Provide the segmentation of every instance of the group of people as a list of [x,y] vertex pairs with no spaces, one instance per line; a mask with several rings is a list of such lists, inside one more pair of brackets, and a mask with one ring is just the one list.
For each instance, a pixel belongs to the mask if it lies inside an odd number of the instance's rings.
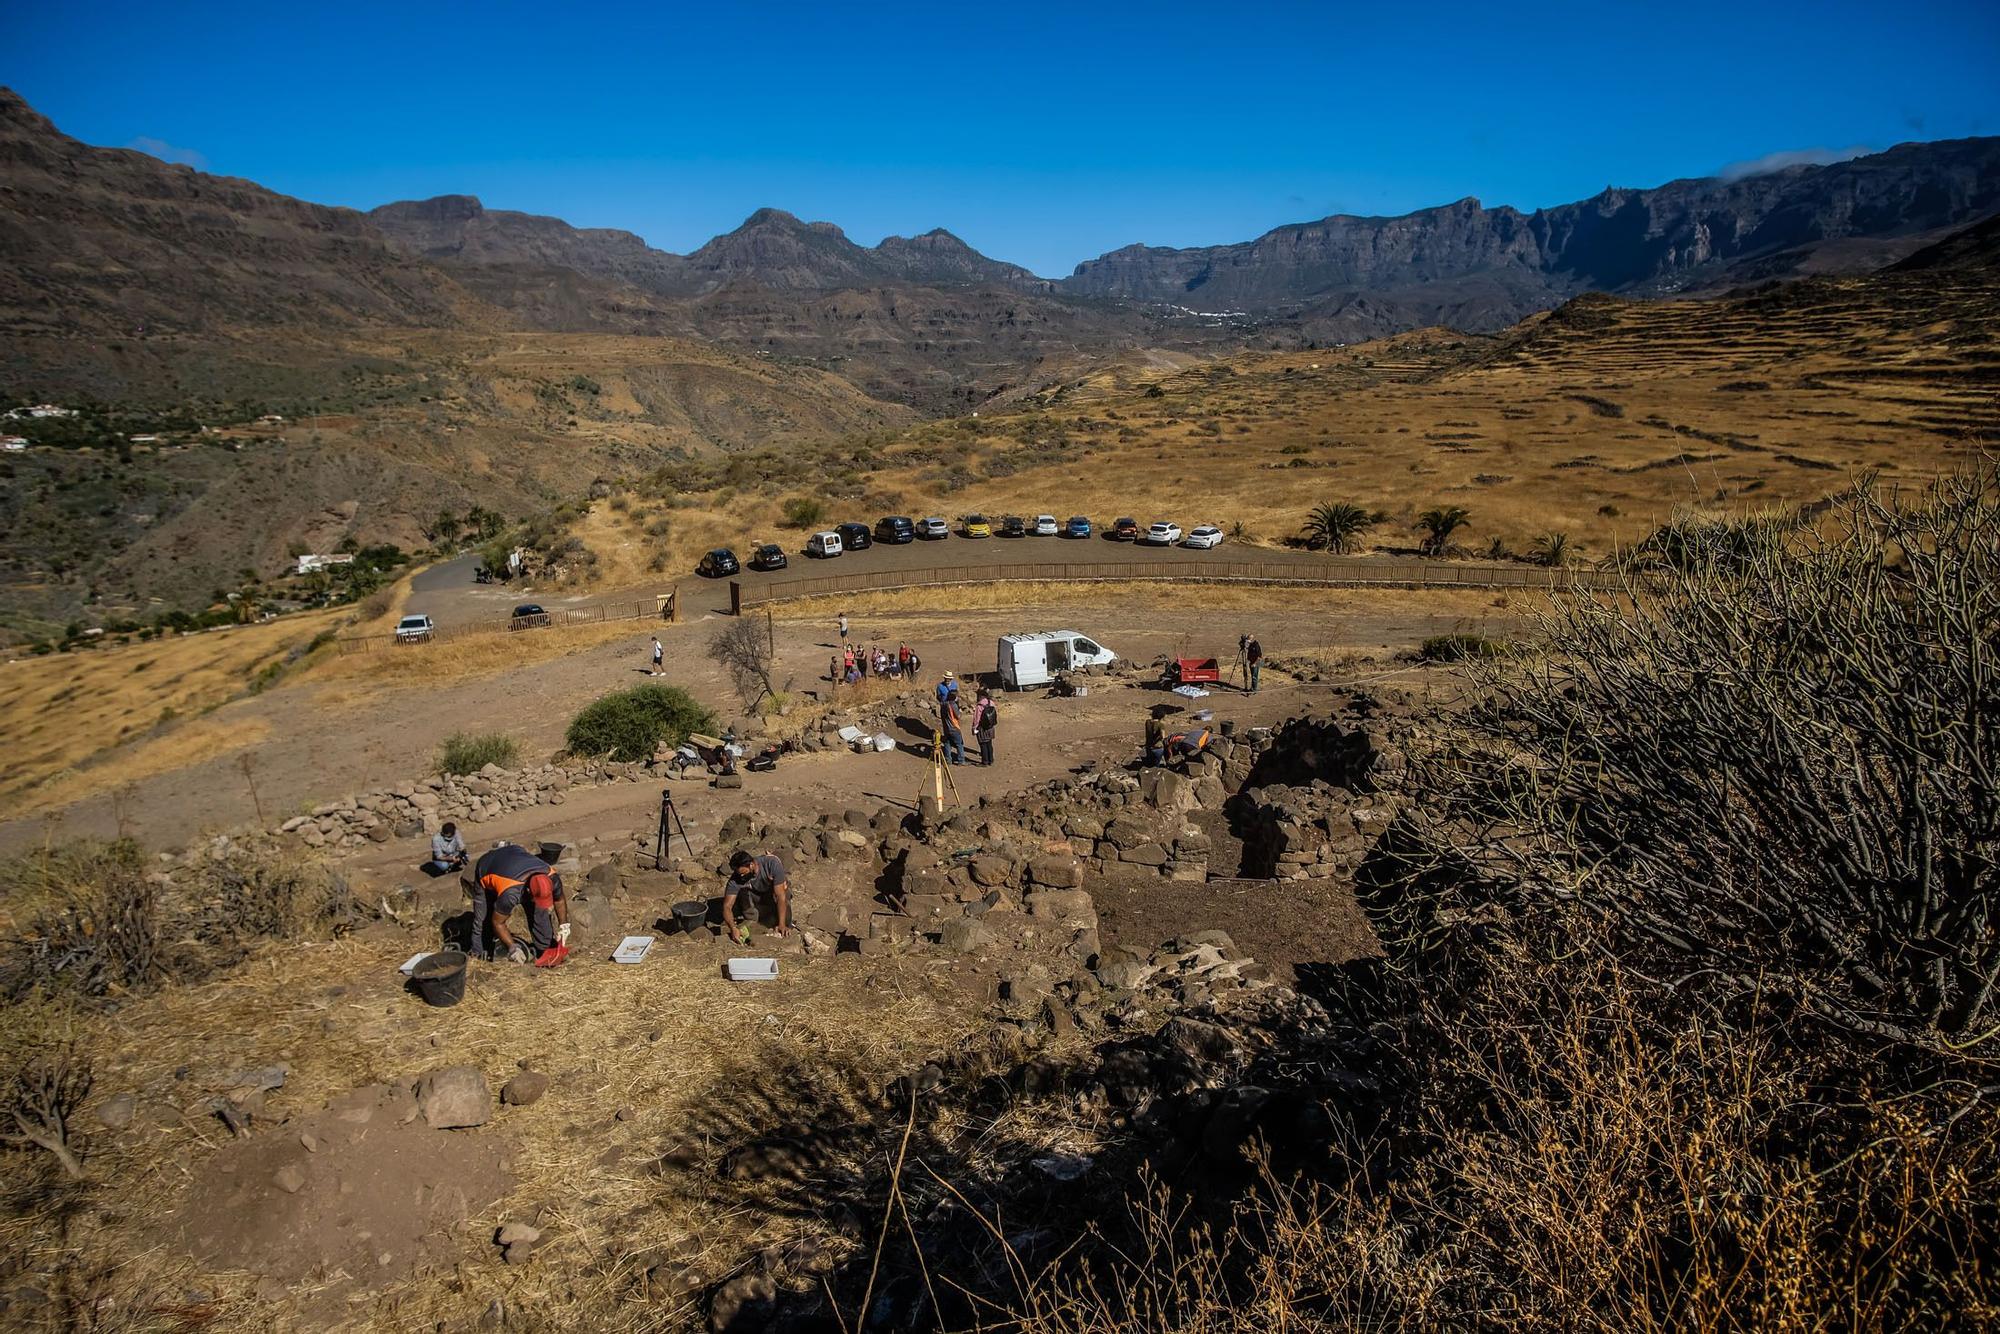
[[867,678],[899,680],[912,678],[921,668],[921,658],[906,644],[900,644],[893,654],[881,647],[844,646],[841,654],[830,666],[830,679],[849,684],[856,684]]
[[[543,858],[518,845],[503,842],[480,856],[462,883],[471,901],[469,953],[483,960],[505,958],[518,964],[542,959],[552,950],[567,945],[571,930],[562,876]],[[788,876],[782,861],[774,855],[735,851],[720,894],[723,930],[732,943],[748,943],[751,923],[763,917],[773,921],[777,935],[788,934],[791,919]],[[425,869],[437,874],[464,870],[469,857],[454,825],[447,822],[432,840],[433,856]],[[512,921],[515,909],[522,909],[525,933],[517,932]]]
[[[936,688],[940,737],[946,758],[953,764],[967,763],[964,737],[969,713],[961,703],[959,684],[954,672],[947,670]],[[994,739],[997,728],[997,708],[988,689],[980,687],[969,712],[971,730],[980,752],[980,764],[989,767],[994,764]]]

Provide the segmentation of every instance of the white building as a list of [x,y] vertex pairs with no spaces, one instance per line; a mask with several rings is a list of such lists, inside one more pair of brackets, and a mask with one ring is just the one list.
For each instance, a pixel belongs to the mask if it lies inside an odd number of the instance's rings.
[[304,554],[297,557],[296,574],[302,575],[326,568],[351,564],[354,560],[353,554]]
[[29,442],[23,437],[12,435],[0,435],[0,450],[13,451],[21,451],[27,448]]

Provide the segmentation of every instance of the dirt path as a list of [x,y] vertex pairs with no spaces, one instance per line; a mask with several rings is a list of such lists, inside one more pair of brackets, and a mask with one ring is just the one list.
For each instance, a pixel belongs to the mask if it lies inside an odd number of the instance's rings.
[[[505,731],[519,740],[524,758],[538,761],[559,749],[568,719],[583,704],[610,690],[640,682],[649,629],[630,638],[473,680],[438,686],[387,687],[349,682],[307,683],[236,701],[212,712],[200,725],[221,728],[256,722],[269,730],[261,743],[40,816],[0,823],[0,850],[16,850],[53,838],[126,834],[155,847],[180,846],[208,832],[276,823],[319,802],[410,779],[427,772],[439,741],[457,731]],[[1210,647],[1233,639],[1191,598],[1186,612],[1080,610],[1061,606],[1026,606],[1002,612],[857,616],[852,637],[859,643],[911,643],[924,657],[926,672],[990,670],[996,636],[1026,626],[1079,624],[1127,657],[1144,660],[1194,644]],[[957,770],[969,796],[1004,789],[1132,743],[1144,705],[1114,690],[1081,700],[1010,700],[995,771]],[[1369,652],[1400,649],[1463,623],[1463,608],[1388,602],[1364,615],[1279,616],[1229,611],[1229,623],[1257,629],[1269,653],[1333,647]],[[818,809],[845,790],[869,798],[909,797],[914,789],[907,755],[802,757],[789,762],[759,798]],[[668,676],[728,717],[740,707],[704,650],[718,618],[706,617],[666,628]],[[836,650],[830,625],[776,622],[781,677],[801,690],[824,690],[826,663]],[[1257,710],[1281,709],[1286,695],[1272,678]],[[649,811],[656,794],[642,788],[633,798]]]

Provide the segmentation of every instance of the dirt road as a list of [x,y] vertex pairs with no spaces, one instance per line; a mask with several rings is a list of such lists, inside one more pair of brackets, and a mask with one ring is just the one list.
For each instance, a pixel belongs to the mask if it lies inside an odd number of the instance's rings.
[[[559,749],[567,722],[577,709],[605,692],[641,681],[652,626],[638,626],[631,638],[454,685],[358,688],[347,682],[305,683],[227,704],[200,721],[203,727],[258,722],[269,728],[264,742],[40,816],[0,823],[0,851],[17,850],[50,839],[128,835],[156,847],[180,846],[211,831],[273,824],[321,802],[427,774],[438,744],[453,731],[504,731],[519,740],[524,759],[539,761]],[[912,644],[924,658],[927,673],[989,671],[1001,632],[1077,624],[1130,658],[1144,660],[1193,645],[1223,652],[1234,635],[1218,629],[1217,614],[1192,605],[1184,612],[1080,610],[1053,604],[998,611],[857,616],[852,638],[859,643]],[[1447,601],[1405,598],[1371,613],[1341,616],[1227,612],[1228,625],[1257,629],[1269,654],[1332,646],[1368,652],[1401,649],[1464,624],[1464,607]],[[1016,768],[1012,758],[1136,735],[1141,704],[1112,693],[1085,701],[1010,700],[1009,711],[1022,719],[1002,743],[1003,764],[990,775],[960,770],[973,794],[1016,785],[1048,770]],[[663,630],[670,678],[728,717],[741,707],[704,651],[719,617],[695,617]],[[824,690],[826,664],[836,650],[831,624],[777,621],[780,679],[800,690]],[[809,805],[814,785],[863,784],[886,796],[909,787],[913,779],[889,772],[910,763],[905,755],[887,755],[876,761],[847,757],[788,765]],[[1032,719],[1052,720],[1046,740],[1032,731]],[[758,798],[781,800],[790,779]]]

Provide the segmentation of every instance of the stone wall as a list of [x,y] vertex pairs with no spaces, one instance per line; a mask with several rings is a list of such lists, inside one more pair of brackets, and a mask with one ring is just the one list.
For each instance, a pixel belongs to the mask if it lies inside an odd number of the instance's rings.
[[595,761],[567,765],[547,764],[510,770],[489,764],[475,774],[435,776],[322,804],[283,823],[276,831],[312,848],[353,848],[369,842],[416,839],[435,832],[447,821],[469,826],[533,806],[560,806],[571,790],[615,782],[650,781],[645,765]]

